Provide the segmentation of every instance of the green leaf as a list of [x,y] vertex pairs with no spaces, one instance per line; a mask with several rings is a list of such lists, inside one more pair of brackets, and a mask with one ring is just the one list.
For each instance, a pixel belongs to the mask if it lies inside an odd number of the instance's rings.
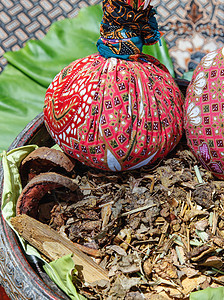
[[224,287],[214,288],[209,288],[211,287],[207,288],[207,289],[191,293],[190,296],[190,300],[196,300],[200,299],[207,300],[219,300],[224,299]]
[[156,58],[163,64],[166,66],[173,78],[175,76],[173,64],[171,58],[169,54],[168,48],[165,40],[163,36],[160,40],[161,41],[161,45],[160,46],[160,42],[150,46],[144,46],[143,48],[143,52],[146,54],[148,54]]
[[[78,16],[72,19],[66,19],[53,23],[47,35],[41,41],[32,40],[28,41],[23,49],[15,52],[8,52],[3,56],[8,60],[9,64],[0,76],[0,151],[6,150],[15,138],[22,130],[35,116],[41,112],[43,108],[45,92],[47,88],[57,73],[68,64],[77,59],[97,52],[96,43],[100,34],[100,23],[103,15],[101,5],[89,6],[80,10]],[[144,47],[144,52],[158,58],[170,71],[172,75],[174,74],[171,60],[168,51],[164,38],[161,38],[162,46],[160,47],[158,43],[156,45]]]
[[22,191],[22,186],[20,177],[19,172],[20,163],[27,155],[39,147],[35,145],[29,145],[31,146],[26,146],[11,150],[7,154],[5,150],[1,155],[3,157],[2,162],[4,174],[3,190],[2,192],[1,211],[2,215],[10,226],[10,219],[16,215],[16,203],[19,196]]
[[25,75],[9,64],[0,76],[0,153],[2,150],[6,150],[15,138],[22,130],[38,113],[42,111],[43,107],[43,101],[45,93],[45,89]]
[[73,254],[69,254],[49,263],[44,265],[44,268],[47,273],[52,280],[57,283],[64,292],[73,300],[84,300],[87,299],[83,296],[78,294],[76,289],[72,281],[72,273],[74,269],[74,262],[71,257],[72,255]]
[[184,79],[189,80],[187,81],[191,81],[193,74],[194,71],[187,71],[189,72],[185,72],[181,78]]

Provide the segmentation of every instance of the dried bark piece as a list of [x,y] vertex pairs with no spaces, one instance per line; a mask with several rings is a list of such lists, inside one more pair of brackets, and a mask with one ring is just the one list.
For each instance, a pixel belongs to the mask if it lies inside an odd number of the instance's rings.
[[108,276],[108,272],[101,267],[89,257],[83,253],[70,241],[66,238],[63,237],[58,233],[47,225],[40,222],[25,215],[21,215],[10,219],[13,226],[21,236],[33,246],[36,248],[48,258],[51,260],[55,260],[65,255],[72,254],[72,259],[74,263],[80,279],[86,281],[84,282],[90,283],[101,280],[109,280]]
[[224,239],[221,237],[214,237],[213,240],[213,242],[221,248],[224,248]]
[[82,252],[94,257],[102,257],[102,254],[100,250],[91,248],[87,246],[76,243],[73,243],[75,247],[77,247],[81,252],[82,250]]
[[75,166],[75,161],[67,156],[66,154],[61,151],[52,148],[44,147],[40,147],[29,154],[22,162],[20,168],[20,173],[23,186],[34,177],[39,174],[46,172],[52,171],[66,175],[67,173],[71,173]]
[[50,191],[61,187],[65,187],[72,191],[78,190],[78,185],[74,180],[70,178],[53,172],[43,173],[38,175],[31,180],[24,188],[18,199],[16,209],[17,216],[19,214],[27,214],[35,218],[37,214],[38,209],[38,205],[43,196]]

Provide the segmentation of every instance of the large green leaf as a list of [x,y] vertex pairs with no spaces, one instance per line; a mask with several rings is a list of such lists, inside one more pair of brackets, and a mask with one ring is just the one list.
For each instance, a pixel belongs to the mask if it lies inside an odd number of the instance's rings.
[[150,46],[144,46],[143,48],[143,52],[152,56],[156,58],[167,67],[170,73],[173,77],[175,76],[173,64],[171,58],[169,54],[168,48],[166,43],[164,37],[162,37],[159,42],[154,45]]
[[[28,41],[25,47],[18,51],[5,53],[4,57],[8,60],[9,64],[0,76],[0,151],[6,150],[17,135],[36,115],[42,111],[44,100],[44,96],[47,88],[57,73],[64,67],[74,60],[91,54],[97,52],[96,43],[99,36],[99,30],[103,12],[100,4],[95,6],[91,6],[81,9],[77,17],[63,20],[53,23],[47,35],[40,41],[32,40]],[[173,68],[166,44],[163,38],[161,38],[162,46],[156,45],[144,47],[144,52],[158,58],[161,62],[167,66],[173,76]]]
[[13,140],[21,131],[26,125],[29,122],[42,110],[43,105],[43,101],[45,93],[45,88],[44,88],[22,73],[12,66],[8,65],[0,77],[0,151],[6,150]]
[[214,288],[209,288],[211,287],[207,288],[207,289],[196,292],[191,293],[190,296],[190,300],[197,300],[201,299],[206,300],[223,300],[224,298],[224,287]]

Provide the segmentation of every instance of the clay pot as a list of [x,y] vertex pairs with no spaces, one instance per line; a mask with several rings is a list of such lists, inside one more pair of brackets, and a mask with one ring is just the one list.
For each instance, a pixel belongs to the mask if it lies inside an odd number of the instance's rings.
[[[15,234],[2,217],[2,214],[0,217],[0,285],[4,287],[7,295],[12,299],[33,299],[37,300],[58,299],[69,299],[51,280],[46,273],[42,270],[41,263],[33,256],[26,257],[22,250]],[[10,147],[9,150],[29,144],[36,144],[39,146],[48,146],[50,147],[54,144],[47,132],[43,120],[43,114],[41,113],[27,125],[23,131],[19,134]],[[3,180],[3,170],[1,165],[0,170],[0,199],[2,198]]]

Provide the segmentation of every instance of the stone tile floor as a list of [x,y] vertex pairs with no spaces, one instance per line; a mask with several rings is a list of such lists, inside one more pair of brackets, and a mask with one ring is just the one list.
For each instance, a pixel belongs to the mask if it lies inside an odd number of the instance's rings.
[[42,39],[49,29],[50,25],[54,22],[66,18],[72,18],[76,16],[80,8],[90,5],[96,4],[100,2],[99,0],[39,0],[41,1],[33,0],[1,0],[0,3],[0,54],[0,72],[2,71],[7,62],[3,55],[7,51],[14,51],[18,50],[25,45],[26,41],[30,39]]

